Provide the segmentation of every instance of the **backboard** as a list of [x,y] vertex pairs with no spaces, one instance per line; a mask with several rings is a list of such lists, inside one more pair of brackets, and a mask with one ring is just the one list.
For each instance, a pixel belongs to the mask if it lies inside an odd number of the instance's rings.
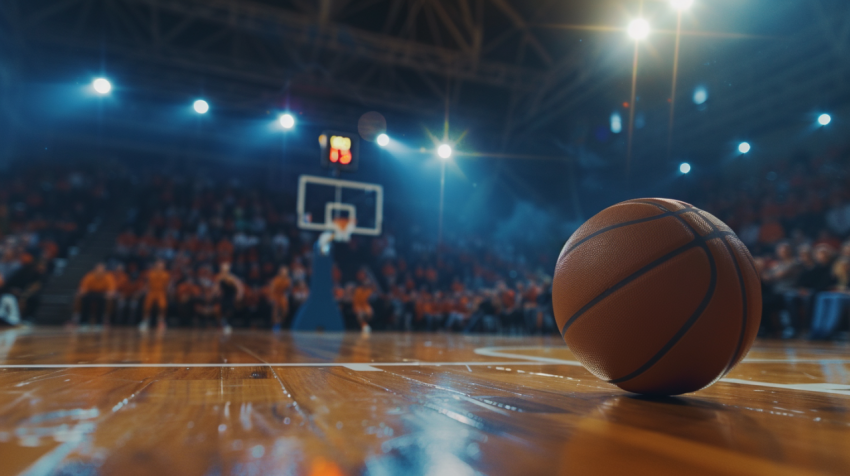
[[299,180],[297,203],[297,224],[300,229],[319,231],[336,231],[333,220],[342,217],[354,221],[356,226],[350,231],[352,235],[377,236],[381,234],[383,214],[383,189],[381,185],[338,179],[306,175],[302,175]]

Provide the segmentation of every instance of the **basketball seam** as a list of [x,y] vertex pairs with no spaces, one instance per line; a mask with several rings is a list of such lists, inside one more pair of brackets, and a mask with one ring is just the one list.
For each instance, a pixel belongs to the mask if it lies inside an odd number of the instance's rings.
[[564,336],[569,327],[580,317],[598,303],[615,292],[654,268],[675,257],[687,251],[696,247],[705,246],[705,242],[709,240],[733,234],[732,232],[717,232],[701,237],[697,234],[693,240],[644,266],[607,289],[598,295],[573,314],[565,323],[561,330],[561,335]]
[[[690,212],[691,210],[684,209],[677,211],[668,211],[664,213],[650,217],[625,222],[603,228],[583,238],[574,244],[571,248],[567,249],[563,256],[567,256],[584,243],[590,239],[612,230],[627,226],[643,223],[678,215],[684,213]],[[641,202],[639,203],[649,205],[649,203]]]
[[732,248],[724,237],[723,242],[733,262],[738,276],[742,299],[742,305],[743,309],[742,314],[742,323],[741,331],[735,351],[732,358],[724,371],[724,375],[729,372],[734,365],[741,351],[748,324],[747,313],[748,315],[748,302],[747,293],[742,270],[741,270],[736,257],[733,253]]
[[702,301],[694,312],[685,323],[681,326],[677,332],[658,352],[639,368],[627,375],[616,379],[607,380],[610,383],[617,384],[625,382],[639,376],[648,370],[664,357],[684,336],[702,315],[712,300],[716,289],[717,279],[717,265],[711,252],[706,243],[718,237],[725,236],[732,232],[713,232],[699,238],[699,235],[691,224],[679,216],[675,217],[691,229],[698,238],[694,240],[698,245],[706,254],[710,267],[710,280],[709,287]]
[[[651,205],[656,207],[660,209],[665,212],[671,212],[671,210],[660,204],[654,202],[643,200],[632,200],[627,203],[635,203]],[[691,205],[687,204],[683,202],[677,201],[681,205],[686,208],[678,211],[682,211],[687,210],[691,211],[696,208]]]
[[[734,265],[738,278],[740,290],[742,298],[742,321],[741,330],[733,356],[722,375],[724,375],[730,371],[741,351],[747,327],[747,318],[748,308],[747,293],[742,271],[735,254],[731,246],[725,237],[721,240]],[[706,221],[713,231],[718,231],[716,225],[698,211],[695,213]]]
[[639,376],[648,370],[664,357],[681,339],[699,319],[712,300],[716,289],[717,279],[717,266],[705,242],[701,242],[699,246],[706,254],[709,261],[711,272],[709,287],[702,301],[692,315],[670,340],[652,357],[640,367],[626,376],[615,379],[608,380],[609,383],[618,384],[630,380]]

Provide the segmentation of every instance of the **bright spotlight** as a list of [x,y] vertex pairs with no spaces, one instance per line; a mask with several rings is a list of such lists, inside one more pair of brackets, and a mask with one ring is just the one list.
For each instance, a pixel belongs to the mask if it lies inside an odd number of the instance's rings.
[[622,119],[621,115],[617,112],[613,112],[610,117],[610,129],[612,133],[619,134],[622,130]]
[[390,141],[390,139],[388,135],[384,133],[378,135],[376,141],[379,146],[384,147],[388,145]]
[[438,147],[437,151],[439,156],[443,159],[448,159],[451,157],[452,153],[452,148],[450,145],[446,144],[442,144]]
[[290,129],[294,127],[295,121],[294,117],[290,114],[286,113],[281,115],[279,119],[280,125],[285,129]]
[[194,102],[193,106],[195,111],[199,114],[203,114],[207,113],[209,109],[209,105],[205,100],[199,99]]
[[685,163],[680,164],[679,169],[679,171],[683,174],[688,174],[691,170],[691,166],[690,164],[685,162]]
[[751,149],[751,145],[747,142],[743,142],[739,144],[738,149],[740,153],[744,154],[748,153]]
[[708,97],[708,90],[704,87],[700,86],[695,89],[693,96],[693,102],[697,105],[702,105],[707,101]]
[[824,126],[828,125],[831,121],[831,116],[828,114],[823,114],[818,117],[818,123],[823,126]]
[[685,10],[689,8],[693,5],[694,1],[692,0],[671,0],[671,4],[675,9],[680,10]]
[[635,19],[629,24],[628,29],[628,33],[630,37],[636,40],[641,40],[647,38],[650,32],[650,25],[646,20],[642,19]]
[[92,86],[96,92],[102,95],[106,95],[110,92],[112,88],[111,83],[107,79],[103,78],[98,78],[93,81]]

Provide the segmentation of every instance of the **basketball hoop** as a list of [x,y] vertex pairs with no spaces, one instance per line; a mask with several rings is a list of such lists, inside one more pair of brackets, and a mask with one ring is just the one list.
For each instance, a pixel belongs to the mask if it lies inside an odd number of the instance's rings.
[[334,232],[334,240],[340,242],[348,242],[356,226],[356,220],[348,217],[338,217],[332,220]]

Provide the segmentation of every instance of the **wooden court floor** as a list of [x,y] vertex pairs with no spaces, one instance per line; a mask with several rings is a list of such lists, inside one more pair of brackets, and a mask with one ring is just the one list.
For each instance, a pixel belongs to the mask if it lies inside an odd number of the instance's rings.
[[55,475],[320,475],[613,474],[644,475],[673,474],[850,474],[850,346],[839,344],[761,342],[727,378],[700,392],[676,398],[650,399],[633,396],[595,378],[579,365],[560,339],[424,334],[273,334],[266,332],[171,331],[145,334],[126,329],[67,332],[57,329],[0,331],[0,474]]

